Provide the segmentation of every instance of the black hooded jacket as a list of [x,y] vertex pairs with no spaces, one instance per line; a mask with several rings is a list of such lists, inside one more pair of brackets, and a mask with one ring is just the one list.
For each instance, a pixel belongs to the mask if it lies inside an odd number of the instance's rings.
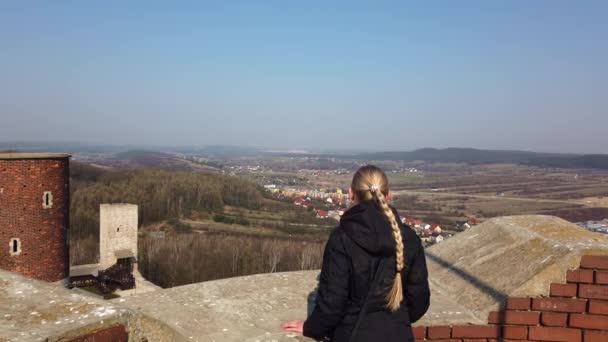
[[[430,299],[427,270],[424,252],[420,239],[410,227],[400,224],[406,259],[402,277],[404,299],[398,311],[390,312],[386,307],[386,297],[391,287],[395,274],[395,244],[389,223],[374,201],[362,201],[345,212],[340,221],[340,225],[332,230],[325,249],[315,310],[304,324],[304,335],[318,340],[329,339],[337,342],[348,341],[350,335],[373,279],[375,270],[381,258],[388,258],[384,268],[378,270],[380,278],[377,288],[371,295],[367,309],[354,341],[414,341],[410,325],[422,317],[429,307]],[[393,210],[398,219],[397,212]]]

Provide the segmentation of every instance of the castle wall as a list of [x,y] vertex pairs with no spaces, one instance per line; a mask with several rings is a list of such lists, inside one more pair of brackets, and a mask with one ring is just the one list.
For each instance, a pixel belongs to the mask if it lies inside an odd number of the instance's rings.
[[137,240],[138,218],[138,206],[131,204],[101,204],[100,209],[100,269],[106,269],[115,264],[117,260],[115,252],[127,250],[132,252],[133,256],[137,257]]
[[59,281],[67,277],[69,268],[67,235],[69,226],[69,156],[52,154],[14,154],[0,154],[0,268],[6,270],[19,273],[29,277],[51,282]]
[[473,340],[482,342],[526,340],[543,341],[604,342],[608,341],[608,255],[585,255],[581,257],[579,269],[567,271],[564,283],[551,283],[548,296],[536,297],[507,297],[501,310],[488,313],[487,325],[462,325],[418,326],[413,328],[416,340],[445,341],[464,342]]

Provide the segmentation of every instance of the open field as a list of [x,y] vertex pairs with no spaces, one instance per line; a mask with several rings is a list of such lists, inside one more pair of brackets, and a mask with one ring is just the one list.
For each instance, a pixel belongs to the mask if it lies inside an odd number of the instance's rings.
[[[336,188],[348,189],[355,170],[364,162],[324,162],[310,163],[308,159],[278,158],[269,161],[259,160],[252,164],[244,164],[240,161],[213,161],[214,165],[227,165],[220,173],[188,172],[137,169],[128,171],[89,168],[76,164],[73,173],[72,202],[74,235],[71,244],[72,264],[91,263],[97,260],[97,207],[103,201],[126,201],[140,205],[140,260],[146,277],[163,286],[172,286],[207,280],[255,273],[319,268],[324,244],[331,229],[338,223],[334,220],[316,218],[313,209],[294,205],[292,197],[273,196],[259,185],[274,184],[280,189],[317,190],[325,189],[332,193]],[[608,171],[597,170],[555,169],[506,164],[466,165],[468,164],[383,161],[376,163],[387,172],[392,192],[392,204],[405,216],[441,225],[447,238],[457,232],[455,223],[473,217],[482,221],[496,216],[530,214],[555,215],[574,222],[608,218]],[[312,199],[315,209],[331,210],[336,209],[321,199]],[[175,269],[176,263],[184,266]]]
[[465,220],[469,217],[475,217],[482,220],[492,217],[510,215],[539,214],[564,210],[571,211],[577,211],[585,205],[576,201],[556,200],[545,200],[529,198],[492,197],[494,196],[414,191],[404,190],[398,190],[393,195],[393,203],[400,211],[404,215],[422,219],[427,219],[432,222],[438,222],[446,224]]
[[[494,164],[476,165],[447,163],[378,161],[373,162],[386,170],[393,195],[393,204],[405,215],[440,223],[449,224],[471,217],[482,219],[506,215],[529,214],[552,214],[568,219],[586,220],[600,218],[604,215],[608,216],[608,170],[542,168],[524,165],[506,164]],[[316,189],[348,188],[356,167],[346,172],[338,172],[330,170],[315,170],[311,169],[275,172],[259,172],[254,175],[259,180],[271,180],[272,176],[293,181],[291,186]]]
[[[404,182],[400,178],[389,175],[394,188],[395,205],[407,214],[420,218],[431,217],[442,217],[444,222],[462,220],[472,216],[482,220],[496,216],[530,214],[552,214],[568,219],[584,220],[596,219],[608,214],[608,203],[603,196],[608,196],[608,171],[588,170],[542,169],[533,167],[513,165],[449,165],[437,164],[424,169],[424,182]],[[590,208],[606,208],[606,210],[590,210]],[[404,196],[410,200],[403,201]]]
[[586,197],[593,197],[608,196],[608,172],[604,170],[590,170],[539,168],[526,166],[506,164],[478,165],[479,166],[451,164],[433,164],[423,168],[424,176],[422,182],[402,182],[397,179],[394,185],[395,189],[413,190],[434,189],[440,192],[466,194],[491,195],[501,194],[505,196],[550,199],[574,199]]

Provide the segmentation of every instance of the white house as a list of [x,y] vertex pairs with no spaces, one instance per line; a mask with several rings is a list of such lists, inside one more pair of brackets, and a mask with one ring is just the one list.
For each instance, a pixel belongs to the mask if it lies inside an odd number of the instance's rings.
[[445,238],[441,235],[437,235],[439,236],[435,236],[431,237],[431,241],[435,242],[436,243],[442,242],[444,239]]

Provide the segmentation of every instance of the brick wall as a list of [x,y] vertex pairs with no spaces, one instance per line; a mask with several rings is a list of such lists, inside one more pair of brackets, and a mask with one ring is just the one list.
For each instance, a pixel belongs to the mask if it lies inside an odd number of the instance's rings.
[[474,342],[505,341],[541,341],[608,342],[608,256],[583,256],[578,269],[567,272],[566,283],[557,283],[551,284],[548,297],[526,298],[517,298],[511,297],[506,300],[503,311],[489,313],[488,325],[468,325],[446,326],[414,327],[415,340]]
[[69,342],[128,342],[128,333],[124,325],[115,325],[110,327],[102,329],[83,335],[70,339]]
[[[68,259],[67,236],[69,224],[69,158],[52,159],[0,159],[0,268],[19,273],[34,278],[51,282],[62,280],[68,276]],[[11,238],[19,238],[22,252],[18,255],[10,255],[10,242]],[[46,190],[52,193],[52,207],[44,209],[43,204],[43,195]]]

